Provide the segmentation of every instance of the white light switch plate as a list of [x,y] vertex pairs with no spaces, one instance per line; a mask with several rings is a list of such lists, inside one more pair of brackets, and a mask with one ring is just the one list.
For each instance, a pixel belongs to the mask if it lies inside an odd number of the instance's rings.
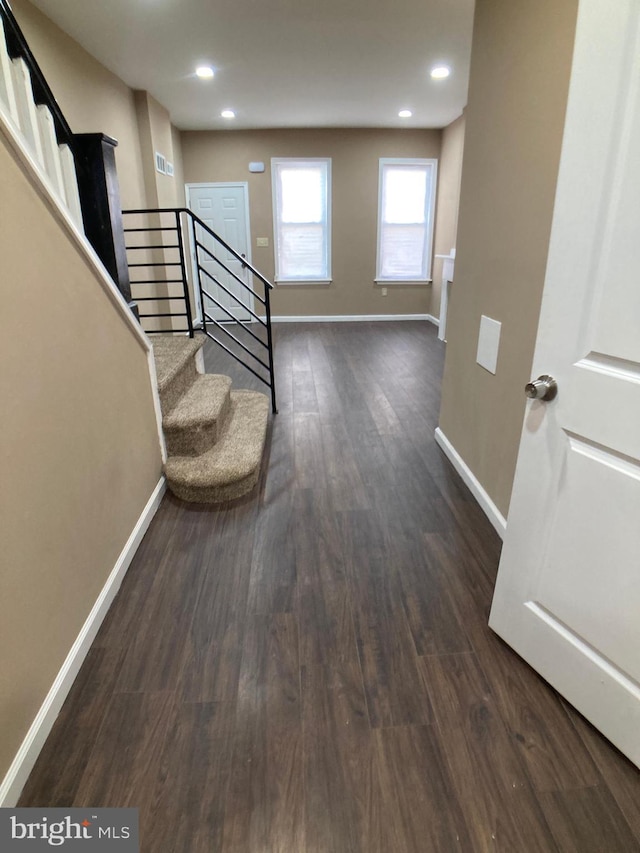
[[476,362],[494,375],[496,371],[501,329],[501,323],[482,314],[481,318],[476,361]]
[[269,243],[269,239],[266,237],[257,237],[256,240],[256,246],[259,247],[268,247]]

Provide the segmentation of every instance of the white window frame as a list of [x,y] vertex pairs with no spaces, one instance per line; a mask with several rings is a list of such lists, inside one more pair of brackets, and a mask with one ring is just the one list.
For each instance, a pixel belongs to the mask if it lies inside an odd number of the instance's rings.
[[[376,275],[375,282],[381,284],[424,284],[432,282],[432,268],[433,246],[438,161],[434,158],[379,158],[377,243],[376,260]],[[383,199],[383,187],[385,167],[394,166],[419,166],[428,167],[431,171],[431,192],[425,200],[425,217],[427,225],[427,231],[423,256],[425,276],[420,278],[383,277],[381,273],[381,246]]]
[[[311,158],[298,157],[294,158],[271,158],[272,195],[273,215],[275,282],[279,285],[330,284],[332,280],[331,263],[331,245],[332,241],[331,218],[331,158]],[[282,164],[286,165],[299,164],[304,165],[320,163],[325,164],[326,170],[326,218],[325,225],[326,247],[326,275],[315,277],[285,277],[280,274],[279,265],[279,220],[277,167]]]

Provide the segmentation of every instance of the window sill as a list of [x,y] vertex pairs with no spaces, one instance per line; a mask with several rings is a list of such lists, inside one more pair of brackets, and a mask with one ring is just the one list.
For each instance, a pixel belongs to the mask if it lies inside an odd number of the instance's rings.
[[310,279],[312,280],[300,279],[293,280],[287,279],[274,279],[274,281],[277,286],[308,286],[319,285],[324,286],[332,284],[332,279],[326,279],[318,280]]
[[386,286],[390,285],[411,286],[427,285],[432,284],[433,279],[415,280],[387,279],[377,278],[373,281],[377,285],[382,285]]

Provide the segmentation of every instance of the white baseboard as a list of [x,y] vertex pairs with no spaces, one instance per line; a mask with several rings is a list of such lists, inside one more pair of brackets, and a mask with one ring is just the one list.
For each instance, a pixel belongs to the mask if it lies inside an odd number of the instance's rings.
[[[350,322],[394,321],[421,321],[430,320],[430,315],[426,314],[375,314],[373,315],[312,315],[296,316],[282,315],[272,316],[272,322],[290,323]],[[265,319],[264,315],[261,319]]]
[[66,658],[36,717],[30,727],[0,787],[0,807],[15,807],[21,792],[88,652],[129,567],[139,545],[157,510],[166,489],[166,481],[162,476],[149,499],[104,586]]
[[439,319],[434,316],[430,314],[426,314],[426,320],[434,325],[435,325],[438,329],[440,324]]
[[484,488],[439,427],[435,431],[435,439],[438,444],[463,480],[486,515],[499,536],[504,539],[506,531],[507,522]]

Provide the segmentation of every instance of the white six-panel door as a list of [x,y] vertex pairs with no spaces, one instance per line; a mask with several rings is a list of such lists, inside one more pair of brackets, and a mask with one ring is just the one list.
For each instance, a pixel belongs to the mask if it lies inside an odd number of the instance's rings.
[[555,401],[528,403],[506,535],[490,620],[490,625],[635,763],[640,765],[640,3],[636,0],[581,0],[543,303],[532,378],[549,373],[557,379],[559,392]]
[[[233,248],[250,259],[248,188],[246,183],[212,183],[208,184],[191,184],[187,186],[187,203],[190,209]],[[248,308],[253,309],[252,298],[248,291],[244,288],[216,262],[209,259],[206,253],[200,250],[199,258],[201,265]],[[202,280],[203,288],[213,295],[237,320],[248,321],[252,318],[247,310],[204,274]],[[219,258],[237,276],[245,281],[247,277],[241,263],[201,229],[197,229],[202,243]],[[205,297],[205,311],[221,322],[230,322],[230,317]]]

